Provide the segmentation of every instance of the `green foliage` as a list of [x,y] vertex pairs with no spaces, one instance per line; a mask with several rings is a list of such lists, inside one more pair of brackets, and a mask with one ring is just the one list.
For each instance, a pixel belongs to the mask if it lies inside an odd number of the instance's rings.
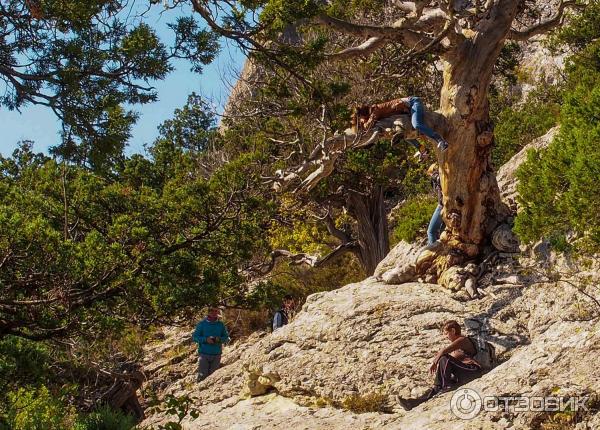
[[329,15],[341,18],[352,18],[358,15],[370,14],[375,15],[383,13],[383,10],[385,3],[375,0],[335,0],[328,3],[327,11]]
[[[301,266],[296,266],[286,261],[281,261],[275,268],[271,274],[269,282],[259,284],[248,297],[248,301],[259,307],[272,309],[280,304],[282,297],[286,294],[290,294],[300,299],[317,292],[329,291],[364,278],[364,273],[354,256],[347,254],[341,256],[325,265],[317,268],[309,268]],[[336,240],[330,235],[322,222],[309,216],[310,211],[297,208],[297,204],[291,195],[283,195],[280,200],[280,212],[289,216],[293,215],[291,225],[273,222],[267,232],[271,249],[286,249],[293,253],[299,253],[304,252],[308,254],[324,256],[328,254]],[[353,221],[350,216],[342,214],[336,217],[335,224],[337,228],[351,235]]]
[[569,25],[561,27],[549,40],[547,44],[549,48],[554,49],[567,47],[570,49],[577,51],[585,50],[587,46],[598,38],[600,26],[600,2],[597,0],[593,0],[586,3],[585,7],[580,9],[575,13],[569,14]]
[[551,128],[557,124],[560,108],[561,91],[559,87],[543,86],[529,94],[524,104],[515,107],[508,105],[503,108],[493,119],[496,124],[495,129],[495,145],[492,151],[492,161],[496,167],[500,167],[532,140],[543,135]]
[[0,51],[0,73],[6,89],[0,97],[0,105],[12,109],[20,109],[31,103],[50,107],[62,123],[62,142],[52,149],[53,153],[103,173],[110,172],[123,161],[122,151],[137,115],[129,109],[131,105],[148,103],[156,100],[157,95],[150,82],[164,79],[172,69],[171,61],[181,58],[190,61],[193,70],[200,72],[203,65],[210,63],[218,51],[216,36],[202,28],[192,17],[179,19],[171,27],[175,33],[175,41],[172,47],[166,46],[151,27],[143,21],[142,11],[127,1],[115,0],[92,0],[84,2],[72,0],[8,1],[2,8]]
[[317,269],[295,266],[283,261],[274,271],[269,285],[262,286],[256,293],[266,295],[264,302],[271,309],[279,305],[283,296],[288,293],[297,298],[304,298],[314,293],[334,290],[350,283],[357,282],[364,279],[365,275],[357,260],[350,254],[340,256],[337,260]]
[[[201,152],[208,149],[208,145],[214,137],[215,132],[216,120],[208,103],[195,93],[191,93],[188,97],[187,103],[183,108],[175,110],[173,118],[166,120],[159,126],[160,138],[150,149],[153,157],[157,162],[161,157],[161,144],[168,142],[172,148],[177,148],[181,150],[189,150]],[[173,160],[159,160],[167,165]]]
[[199,417],[200,413],[194,406],[196,399],[186,395],[180,396],[176,396],[172,394],[167,394],[161,401],[154,396],[149,403],[149,405],[152,409],[153,413],[161,412],[171,416],[175,416],[178,421],[170,421],[166,423],[150,429],[145,428],[142,430],[183,430],[183,427],[181,423],[186,417],[192,420],[194,420]]
[[8,392],[7,399],[7,406],[5,411],[0,410],[0,429],[5,430],[130,430],[135,426],[136,422],[134,418],[120,411],[114,410],[107,406],[103,406],[91,413],[78,416],[74,407],[69,405],[67,397],[62,394],[52,393],[45,385],[35,388],[19,388],[14,391]]
[[343,185],[354,189],[369,190],[375,185],[383,185],[389,194],[394,194],[400,198],[405,198],[428,191],[428,181],[422,173],[422,167],[417,160],[413,157],[414,147],[404,141],[393,143],[389,140],[380,140],[370,148],[365,149],[348,151],[341,160],[337,169],[330,177],[323,181],[320,189],[318,188],[315,194],[322,193],[324,189],[331,190]]
[[222,166],[216,166],[207,177],[200,161],[204,155],[190,142],[210,134],[206,127],[215,122],[200,115],[195,106],[179,111],[178,117],[162,126],[163,134],[149,152],[156,154],[155,160],[137,156],[125,160],[123,174],[111,181],[82,168],[35,155],[26,144],[11,158],[0,160],[0,227],[0,251],[7,256],[0,277],[0,289],[7,307],[0,309],[0,331],[36,339],[42,339],[74,332],[85,323],[98,337],[102,331],[111,331],[124,326],[118,321],[131,321],[132,314],[141,318],[168,318],[180,309],[201,306],[227,296],[232,304],[243,302],[245,293],[240,287],[239,265],[267,245],[261,234],[270,219],[271,206],[259,192],[260,176],[252,167],[256,156],[247,154]]
[[101,406],[98,410],[91,413],[80,418],[74,426],[72,430],[130,430],[135,426],[136,422],[132,416],[124,414],[123,412],[114,410],[107,406]]
[[71,429],[76,418],[74,409],[64,406],[59,397],[50,392],[44,385],[39,388],[35,389],[20,388],[8,394],[8,405],[7,412],[4,418],[5,424],[0,423],[0,428],[4,428],[14,430],[66,430]]
[[58,428],[71,429],[65,423],[70,423],[74,417],[72,408],[68,407],[65,398],[66,390],[68,386],[62,378],[56,376],[53,371],[60,367],[55,355],[49,345],[12,336],[5,336],[0,339],[0,430],[17,428],[32,429]]
[[25,385],[36,385],[47,381],[49,368],[51,364],[51,357],[48,347],[44,344],[32,342],[28,340],[10,336],[0,339],[0,392],[3,393],[17,388],[16,384]]
[[[567,67],[568,78],[561,115],[561,128],[559,134],[547,149],[529,153],[527,160],[518,171],[520,201],[523,209],[516,220],[515,229],[524,241],[531,242],[545,235],[564,250],[570,244],[581,250],[597,250],[600,243],[600,226],[597,215],[600,199],[598,191],[598,179],[600,175],[600,105],[600,43],[596,42],[587,47],[581,54],[572,58]],[[570,234],[579,240],[566,240]]]
[[278,31],[282,30],[288,25],[301,18],[311,17],[317,14],[321,9],[319,2],[312,0],[269,0],[264,2],[260,20],[269,24],[273,31]]
[[419,195],[408,200],[402,204],[400,208],[391,215],[397,220],[391,236],[391,243],[395,244],[401,241],[411,242],[415,241],[418,237],[422,237],[425,230],[438,203],[436,197]]

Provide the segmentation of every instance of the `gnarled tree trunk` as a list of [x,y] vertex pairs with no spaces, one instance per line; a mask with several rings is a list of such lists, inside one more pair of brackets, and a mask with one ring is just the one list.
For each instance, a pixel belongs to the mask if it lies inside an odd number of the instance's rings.
[[347,200],[348,209],[357,222],[358,247],[356,254],[366,272],[369,276],[373,274],[379,262],[382,261],[389,251],[388,224],[384,201],[384,190],[382,186],[376,186],[367,194],[350,191]]
[[[452,283],[449,268],[478,257],[491,238],[494,228],[505,219],[508,210],[501,202],[498,187],[490,161],[490,153],[493,142],[493,131],[489,116],[488,95],[492,72],[506,39],[525,41],[563,24],[566,9],[585,9],[587,3],[574,0],[529,1],[517,0],[492,0],[468,2],[462,1],[408,0],[392,4],[394,18],[367,23],[352,22],[344,17],[330,16],[325,8],[310,19],[303,16],[296,25],[318,25],[330,31],[354,38],[356,42],[341,50],[324,54],[327,59],[333,61],[369,56],[389,44],[401,45],[409,51],[400,61],[410,60],[421,54],[428,53],[444,63],[444,80],[439,111],[426,119],[429,125],[440,132],[450,144],[448,151],[439,155],[444,205],[443,216],[447,227],[441,238],[441,244],[424,252],[417,261],[416,275],[429,274],[428,279]],[[339,135],[319,145],[304,164],[290,172],[284,172],[276,179],[281,182],[302,180],[300,189],[309,190],[334,171],[336,159],[348,148],[360,148],[362,143],[355,140],[347,146],[348,135]],[[248,34],[230,31],[214,22],[209,9],[194,1],[194,9],[206,19],[212,29],[226,37],[243,39],[280,66],[272,51]],[[379,224],[368,218],[374,214],[362,207],[357,214],[367,222],[359,222],[373,232],[370,236],[382,238],[382,243],[372,242],[367,233],[362,239],[361,249],[368,249],[378,258],[388,245],[384,235],[379,236]],[[291,67],[286,67],[290,74],[301,81],[306,81]]]
[[447,227],[441,239],[445,247],[429,256],[434,261],[421,266],[428,269],[429,273],[440,276],[447,268],[478,256],[484,245],[490,240],[493,229],[507,217],[509,211],[501,201],[496,179],[491,163],[490,154],[493,143],[493,129],[489,116],[488,91],[494,65],[518,8],[514,6],[498,12],[492,24],[472,38],[467,38],[445,56],[444,83],[441,95],[441,112],[446,119],[446,138],[450,144],[448,150],[440,155],[441,180],[444,199],[443,217]]

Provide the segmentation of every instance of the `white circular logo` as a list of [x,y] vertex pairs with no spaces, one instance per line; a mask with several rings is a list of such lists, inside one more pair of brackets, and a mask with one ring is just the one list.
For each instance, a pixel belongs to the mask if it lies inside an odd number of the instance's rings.
[[466,420],[475,418],[480,413],[482,406],[482,400],[477,391],[467,388],[456,390],[451,399],[450,408],[453,414],[458,417]]

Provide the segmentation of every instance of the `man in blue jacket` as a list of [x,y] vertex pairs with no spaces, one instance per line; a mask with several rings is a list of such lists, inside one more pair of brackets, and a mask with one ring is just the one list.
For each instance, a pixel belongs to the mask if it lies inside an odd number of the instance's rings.
[[209,308],[207,317],[198,323],[193,334],[193,341],[198,343],[199,362],[198,373],[198,381],[202,381],[216,370],[220,365],[223,344],[229,342],[229,334],[223,322],[219,320],[220,314],[220,309],[214,306]]

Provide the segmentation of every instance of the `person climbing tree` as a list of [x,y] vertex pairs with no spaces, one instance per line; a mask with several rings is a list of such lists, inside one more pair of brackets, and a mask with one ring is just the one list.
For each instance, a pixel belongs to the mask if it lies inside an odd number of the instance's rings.
[[422,396],[412,399],[406,399],[399,397],[398,401],[405,410],[409,410],[441,393],[450,391],[478,377],[483,373],[481,365],[473,358],[477,352],[476,347],[469,337],[461,336],[461,328],[458,322],[454,320],[449,320],[444,323],[442,327],[443,332],[451,342],[447,347],[441,349],[436,355],[429,370],[431,374],[435,374],[435,378],[434,387],[429,390]]
[[432,216],[427,229],[428,242],[428,246],[432,245],[439,239],[441,232],[444,228],[444,224],[441,212],[443,207],[443,198],[439,172],[439,167],[437,163],[434,163],[428,168],[427,173],[431,178],[431,184],[438,200],[438,204]]
[[[394,115],[405,114],[411,114],[411,125],[420,133],[434,140],[441,151],[445,151],[449,144],[443,139],[441,135],[426,125],[424,121],[424,113],[425,109],[419,97],[411,96],[412,97],[394,99],[382,103],[371,105],[363,105],[356,108],[353,121],[355,131],[361,130],[368,130],[380,119]],[[427,155],[424,146],[414,139],[408,139],[407,142],[413,145],[419,152],[421,159]]]

